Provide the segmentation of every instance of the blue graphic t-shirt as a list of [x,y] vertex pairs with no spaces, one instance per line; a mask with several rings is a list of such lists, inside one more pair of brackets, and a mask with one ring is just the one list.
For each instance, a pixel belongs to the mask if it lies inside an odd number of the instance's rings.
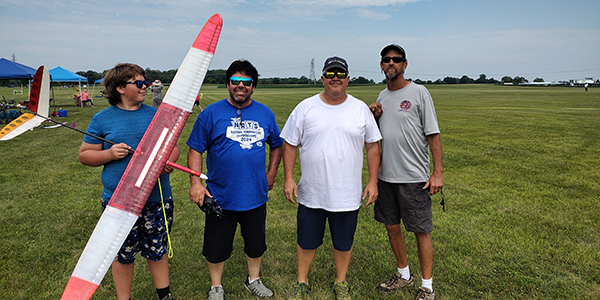
[[223,209],[237,211],[245,211],[253,209],[265,203],[268,199],[268,185],[266,177],[266,144],[275,149],[283,145],[283,141],[273,113],[268,107],[253,100],[249,106],[239,109],[231,105],[226,98],[205,108],[197,118],[187,143],[189,147],[201,153],[207,152],[206,156],[207,175],[209,179],[206,182],[207,188]]
[[[92,117],[87,129],[87,132],[113,142],[118,143],[124,143],[130,146],[131,148],[136,149],[153,118],[157,110],[156,108],[143,104],[138,110],[132,111],[121,109],[114,105],[102,110]],[[104,201],[109,201],[113,194],[133,154],[131,154],[122,159],[113,161],[104,165],[101,177],[103,185],[102,197]],[[171,189],[169,175],[160,175],[160,180],[164,199],[171,196]],[[85,135],[83,141],[90,144],[103,144],[103,149],[109,149],[112,145],[92,137]],[[159,186],[155,185],[148,199],[148,202],[161,202]]]

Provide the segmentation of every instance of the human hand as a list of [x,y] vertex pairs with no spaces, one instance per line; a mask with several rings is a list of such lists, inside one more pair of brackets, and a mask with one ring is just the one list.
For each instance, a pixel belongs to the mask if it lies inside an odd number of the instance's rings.
[[118,144],[112,145],[110,149],[109,150],[113,160],[117,160],[121,159],[125,157],[132,152],[132,151],[131,147],[124,143],[120,143]]
[[294,198],[295,196],[297,199],[297,187],[296,183],[292,180],[286,180],[284,184],[284,194],[287,200],[291,202],[292,204],[295,203]]
[[375,118],[378,119],[382,114],[382,104],[377,102],[370,104],[369,108],[372,112]]

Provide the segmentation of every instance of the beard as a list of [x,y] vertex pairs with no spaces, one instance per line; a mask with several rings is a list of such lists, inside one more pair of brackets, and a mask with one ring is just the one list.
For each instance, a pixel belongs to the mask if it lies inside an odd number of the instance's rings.
[[385,72],[386,79],[389,81],[389,80],[393,80],[397,78],[403,72],[398,73],[396,69],[392,68],[388,68]]

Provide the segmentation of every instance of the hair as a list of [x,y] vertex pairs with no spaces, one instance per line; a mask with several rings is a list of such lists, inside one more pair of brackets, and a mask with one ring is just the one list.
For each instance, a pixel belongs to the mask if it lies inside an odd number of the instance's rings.
[[119,63],[113,68],[108,71],[105,76],[103,83],[105,87],[104,95],[107,98],[110,105],[115,105],[122,102],[121,95],[116,88],[125,86],[127,81],[131,79],[136,77],[138,75],[142,75],[146,80],[146,75],[144,69],[137,65],[129,63]]
[[226,85],[230,86],[230,82],[229,77],[230,79],[234,73],[238,72],[250,77],[253,81],[252,80],[252,84],[255,88],[258,83],[258,79],[259,75],[257,70],[249,61],[245,60],[237,60],[232,63],[226,71]]

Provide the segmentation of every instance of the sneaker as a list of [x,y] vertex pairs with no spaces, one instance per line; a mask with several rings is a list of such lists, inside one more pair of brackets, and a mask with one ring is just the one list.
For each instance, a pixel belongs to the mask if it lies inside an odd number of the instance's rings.
[[288,299],[291,300],[305,300],[309,299],[309,295],[311,299],[313,297],[312,296],[310,292],[310,286],[306,283],[302,283],[296,282],[293,286],[294,290],[294,294]]
[[418,291],[417,296],[416,294],[415,300],[434,300],[435,296],[435,292],[430,290],[427,288],[421,286]]
[[352,299],[350,295],[349,294],[349,288],[347,280],[342,282],[336,282],[334,285],[334,291],[336,299],[337,300],[350,300]]
[[262,283],[260,279],[255,280],[253,283],[249,284],[249,280],[248,277],[244,285],[247,290],[251,292],[256,296],[262,298],[268,297],[272,297],[273,296],[273,292],[269,289]]
[[211,287],[211,288],[208,294],[208,300],[223,300],[224,298],[224,291],[222,287],[220,286],[218,287]]
[[166,296],[163,298],[158,300],[175,300],[177,299],[170,294]]
[[414,278],[412,274],[411,275],[409,280],[403,279],[400,274],[401,273],[397,272],[387,281],[377,286],[378,287],[376,288],[385,293],[391,292],[408,286],[414,286]]

